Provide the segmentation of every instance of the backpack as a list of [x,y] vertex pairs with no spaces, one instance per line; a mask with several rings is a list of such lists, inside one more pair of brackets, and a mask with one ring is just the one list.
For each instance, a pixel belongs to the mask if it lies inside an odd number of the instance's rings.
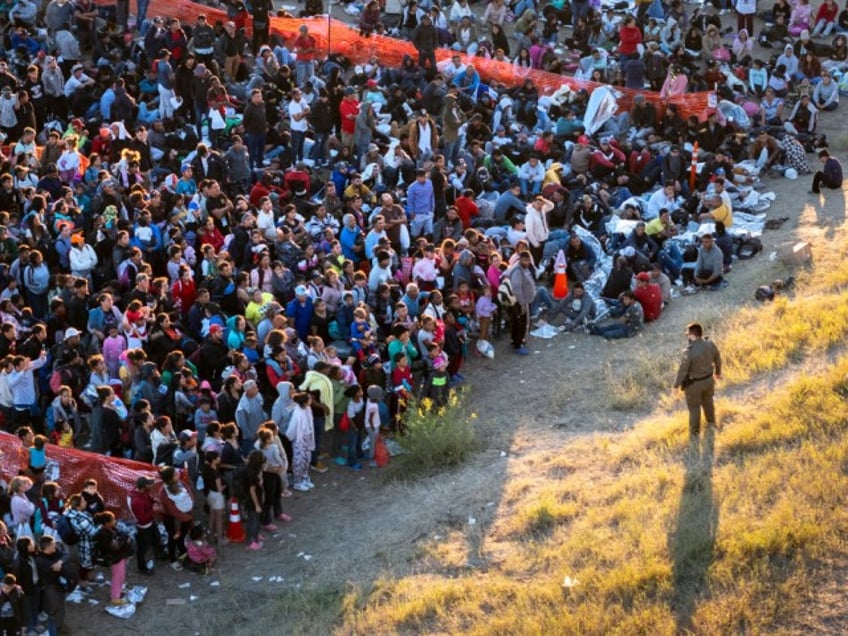
[[497,290],[497,302],[503,307],[509,307],[513,306],[518,302],[514,292],[510,276],[505,273],[502,277]]
[[131,287],[131,283],[129,269],[130,261],[129,257],[119,264],[117,270],[118,280],[120,284],[124,289],[128,289]]
[[247,484],[247,471],[246,466],[240,466],[235,469],[232,474],[233,496],[243,505],[247,503],[249,499],[249,490]]
[[763,246],[761,240],[756,237],[748,237],[740,243],[737,249],[737,257],[741,260],[746,260],[751,258],[763,250]]
[[154,465],[160,465],[173,466],[174,453],[178,445],[175,443],[164,443],[159,445],[154,460]]
[[55,524],[55,528],[63,543],[67,546],[75,546],[79,541],[79,536],[74,529],[66,514],[60,515]]

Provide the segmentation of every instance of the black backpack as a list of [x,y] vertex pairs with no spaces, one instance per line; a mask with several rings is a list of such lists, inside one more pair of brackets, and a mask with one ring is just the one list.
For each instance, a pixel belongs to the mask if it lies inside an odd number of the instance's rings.
[[174,453],[178,445],[175,443],[162,443],[157,449],[153,464],[158,466],[160,465],[173,466],[174,457]]
[[55,528],[63,543],[67,546],[75,546],[79,541],[79,536],[75,530],[66,514],[61,514],[55,523]]
[[737,257],[741,260],[746,260],[751,258],[763,250],[763,246],[761,240],[756,237],[748,237],[741,241],[737,248]]
[[246,466],[239,466],[233,470],[232,476],[233,496],[238,500],[240,504],[245,505],[249,502],[249,489],[247,485],[247,470]]

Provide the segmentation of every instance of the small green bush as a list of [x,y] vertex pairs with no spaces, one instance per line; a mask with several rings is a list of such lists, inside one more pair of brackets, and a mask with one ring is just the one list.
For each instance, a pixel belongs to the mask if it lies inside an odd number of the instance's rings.
[[476,414],[468,412],[464,405],[464,399],[454,393],[443,408],[433,408],[428,400],[411,404],[406,414],[405,433],[396,439],[403,452],[392,458],[388,471],[391,476],[410,478],[427,475],[459,465],[473,452],[477,441],[474,425]]

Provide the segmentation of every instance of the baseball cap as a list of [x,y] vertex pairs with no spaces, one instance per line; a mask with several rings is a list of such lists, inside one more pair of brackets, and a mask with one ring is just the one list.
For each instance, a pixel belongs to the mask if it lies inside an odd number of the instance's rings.
[[215,334],[219,334],[223,332],[223,329],[221,325],[217,324],[212,324],[209,328],[209,333],[210,335]]
[[646,281],[644,282],[650,281],[650,275],[646,272],[639,272],[635,277],[637,280],[642,281]]
[[581,135],[576,142],[582,145],[588,145],[591,143],[589,137],[585,135]]
[[295,289],[295,295],[298,296],[303,296],[307,295],[307,291],[306,287],[302,285],[298,285]]
[[73,327],[70,327],[64,331],[64,340],[67,340],[73,337],[77,336],[77,337],[81,335],[79,330]]
[[180,441],[187,441],[197,436],[197,432],[189,430],[184,430],[180,432],[179,437]]

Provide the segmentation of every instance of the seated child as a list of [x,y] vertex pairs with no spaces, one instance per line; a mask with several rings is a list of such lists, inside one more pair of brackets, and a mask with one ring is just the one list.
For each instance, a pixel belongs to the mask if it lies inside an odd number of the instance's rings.
[[187,557],[193,566],[195,566],[204,574],[211,572],[213,570],[217,556],[216,549],[205,541],[204,537],[205,533],[204,529],[201,525],[195,524],[189,532],[189,539],[186,543]]

